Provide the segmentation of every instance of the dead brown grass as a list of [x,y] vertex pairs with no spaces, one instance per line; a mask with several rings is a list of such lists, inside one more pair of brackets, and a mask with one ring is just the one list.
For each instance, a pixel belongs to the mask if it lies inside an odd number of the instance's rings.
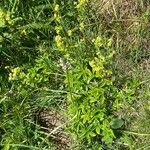
[[[125,102],[123,108],[117,112],[118,115],[126,120],[126,129],[134,132],[138,135],[130,135],[133,140],[132,145],[133,143],[133,150],[136,149],[142,150],[145,149],[150,149],[149,144],[150,146],[150,136],[144,136],[144,134],[150,133],[150,93],[149,95],[150,87],[150,0],[96,0],[92,2],[93,7],[97,10],[95,15],[99,18],[103,25],[100,29],[102,33],[113,38],[114,42],[114,48],[117,53],[114,61],[114,71],[119,80],[126,78],[133,78],[142,82],[138,90],[137,99],[132,103]],[[143,134],[141,137],[140,133]]]

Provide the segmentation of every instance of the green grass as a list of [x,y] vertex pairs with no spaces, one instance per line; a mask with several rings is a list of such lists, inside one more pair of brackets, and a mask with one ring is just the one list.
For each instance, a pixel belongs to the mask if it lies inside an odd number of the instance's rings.
[[[88,149],[95,150],[99,148],[117,150],[146,150],[150,149],[150,86],[150,32],[149,28],[150,20],[150,4],[149,0],[112,0],[108,1],[104,0],[95,0],[88,3],[79,1],[75,5],[73,0],[63,1],[57,0],[53,2],[46,0],[35,1],[11,0],[7,1],[0,2],[0,149],[7,150],[26,150],[31,149],[52,150],[57,148],[53,141],[49,140],[46,133],[41,131],[40,127],[35,125],[33,118],[34,113],[37,109],[45,107],[51,110],[58,110],[64,112],[71,121],[67,130],[72,133],[73,138],[76,138],[71,150],[84,150]],[[101,122],[106,129],[100,128],[107,132],[98,134],[95,130],[89,132],[90,126],[87,120],[95,117],[94,115],[91,117],[88,113],[93,112],[97,115],[97,109],[106,110],[104,114],[105,121]],[[109,125],[104,125],[106,121],[112,121],[115,117],[123,120],[124,124],[116,130],[112,129]],[[107,100],[99,107],[99,103],[102,99],[95,95],[100,92],[104,90],[104,96]],[[93,129],[98,127],[94,122],[96,119],[91,123]],[[101,66],[103,67],[102,74],[98,74]],[[108,59],[108,57],[113,51],[114,55]],[[115,134],[115,139],[110,131],[111,129]],[[100,87],[100,83],[103,83],[103,88]],[[94,100],[94,104],[88,104]],[[123,93],[120,97],[118,93]],[[100,50],[101,54],[97,54]],[[112,75],[108,75],[111,71]]]

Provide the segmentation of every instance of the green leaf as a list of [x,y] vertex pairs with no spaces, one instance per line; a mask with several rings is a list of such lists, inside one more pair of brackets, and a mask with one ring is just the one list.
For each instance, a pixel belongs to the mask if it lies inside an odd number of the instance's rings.
[[96,128],[96,133],[99,134],[100,134],[100,129],[101,129],[98,125]]
[[4,27],[5,25],[5,21],[4,20],[0,20],[0,27]]
[[121,119],[116,118],[112,120],[110,124],[112,128],[113,129],[117,129],[121,128],[124,124],[124,121]]
[[97,135],[95,133],[91,131],[90,134],[90,136],[95,137]]
[[5,145],[4,146],[3,150],[9,150],[10,148],[11,139],[9,138],[8,138]]

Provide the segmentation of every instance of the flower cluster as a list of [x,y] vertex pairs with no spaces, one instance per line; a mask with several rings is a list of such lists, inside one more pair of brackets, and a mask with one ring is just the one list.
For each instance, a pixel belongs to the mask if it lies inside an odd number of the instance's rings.
[[56,26],[55,29],[56,33],[59,34],[61,34],[59,33],[63,30],[62,26],[58,25],[60,26]]
[[102,38],[98,36],[96,38],[92,40],[92,41],[96,47],[101,47],[103,44]]
[[59,14],[59,5],[57,3],[54,8],[54,20],[59,23],[61,22],[61,16]]
[[58,49],[62,51],[64,50],[64,43],[62,37],[60,35],[56,35],[58,36],[55,36],[55,42]]
[[89,0],[78,0],[78,2],[73,3],[75,4],[77,9],[78,9],[84,6],[88,1]]
[[16,68],[11,69],[11,73],[9,75],[9,80],[11,81],[12,80],[16,80],[21,70],[20,67],[16,67]]

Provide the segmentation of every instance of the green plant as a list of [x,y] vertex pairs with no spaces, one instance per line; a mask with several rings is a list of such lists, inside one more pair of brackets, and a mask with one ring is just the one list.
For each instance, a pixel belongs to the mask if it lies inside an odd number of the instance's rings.
[[[46,107],[56,109],[61,109],[67,106],[67,114],[71,121],[69,123],[69,129],[79,142],[79,149],[123,149],[125,147],[132,149],[145,146],[134,140],[135,136],[146,135],[130,131],[131,130],[148,130],[149,96],[149,78],[148,65],[145,65],[149,58],[149,46],[148,42],[149,36],[148,29],[149,31],[149,1],[145,0],[135,1],[125,0],[121,2],[117,1],[112,2],[83,0],[62,0],[64,1],[56,0],[52,1],[44,0],[34,1],[36,0],[8,0],[0,1],[0,102],[0,149],[55,149],[55,146],[51,143],[43,131],[42,133],[39,128],[34,128],[32,117],[33,112],[40,107]],[[134,110],[142,112],[137,118]]]
[[[77,139],[81,140],[81,141],[86,139],[89,143],[93,142],[97,139],[101,142],[109,145],[110,146],[116,137],[113,131],[115,129],[121,128],[124,123],[120,120],[114,118],[116,117],[113,113],[121,107],[123,102],[126,101],[130,102],[134,100],[135,96],[134,97],[136,86],[129,86],[124,89],[118,89],[115,85],[112,77],[111,64],[113,54],[111,53],[105,56],[100,52],[94,58],[93,60],[89,61],[89,64],[82,64],[78,65],[74,68],[68,72],[67,77],[66,83],[67,82],[70,93],[68,96],[69,110],[68,114],[73,118],[71,130],[77,135]],[[98,145],[101,147],[101,144]]]

